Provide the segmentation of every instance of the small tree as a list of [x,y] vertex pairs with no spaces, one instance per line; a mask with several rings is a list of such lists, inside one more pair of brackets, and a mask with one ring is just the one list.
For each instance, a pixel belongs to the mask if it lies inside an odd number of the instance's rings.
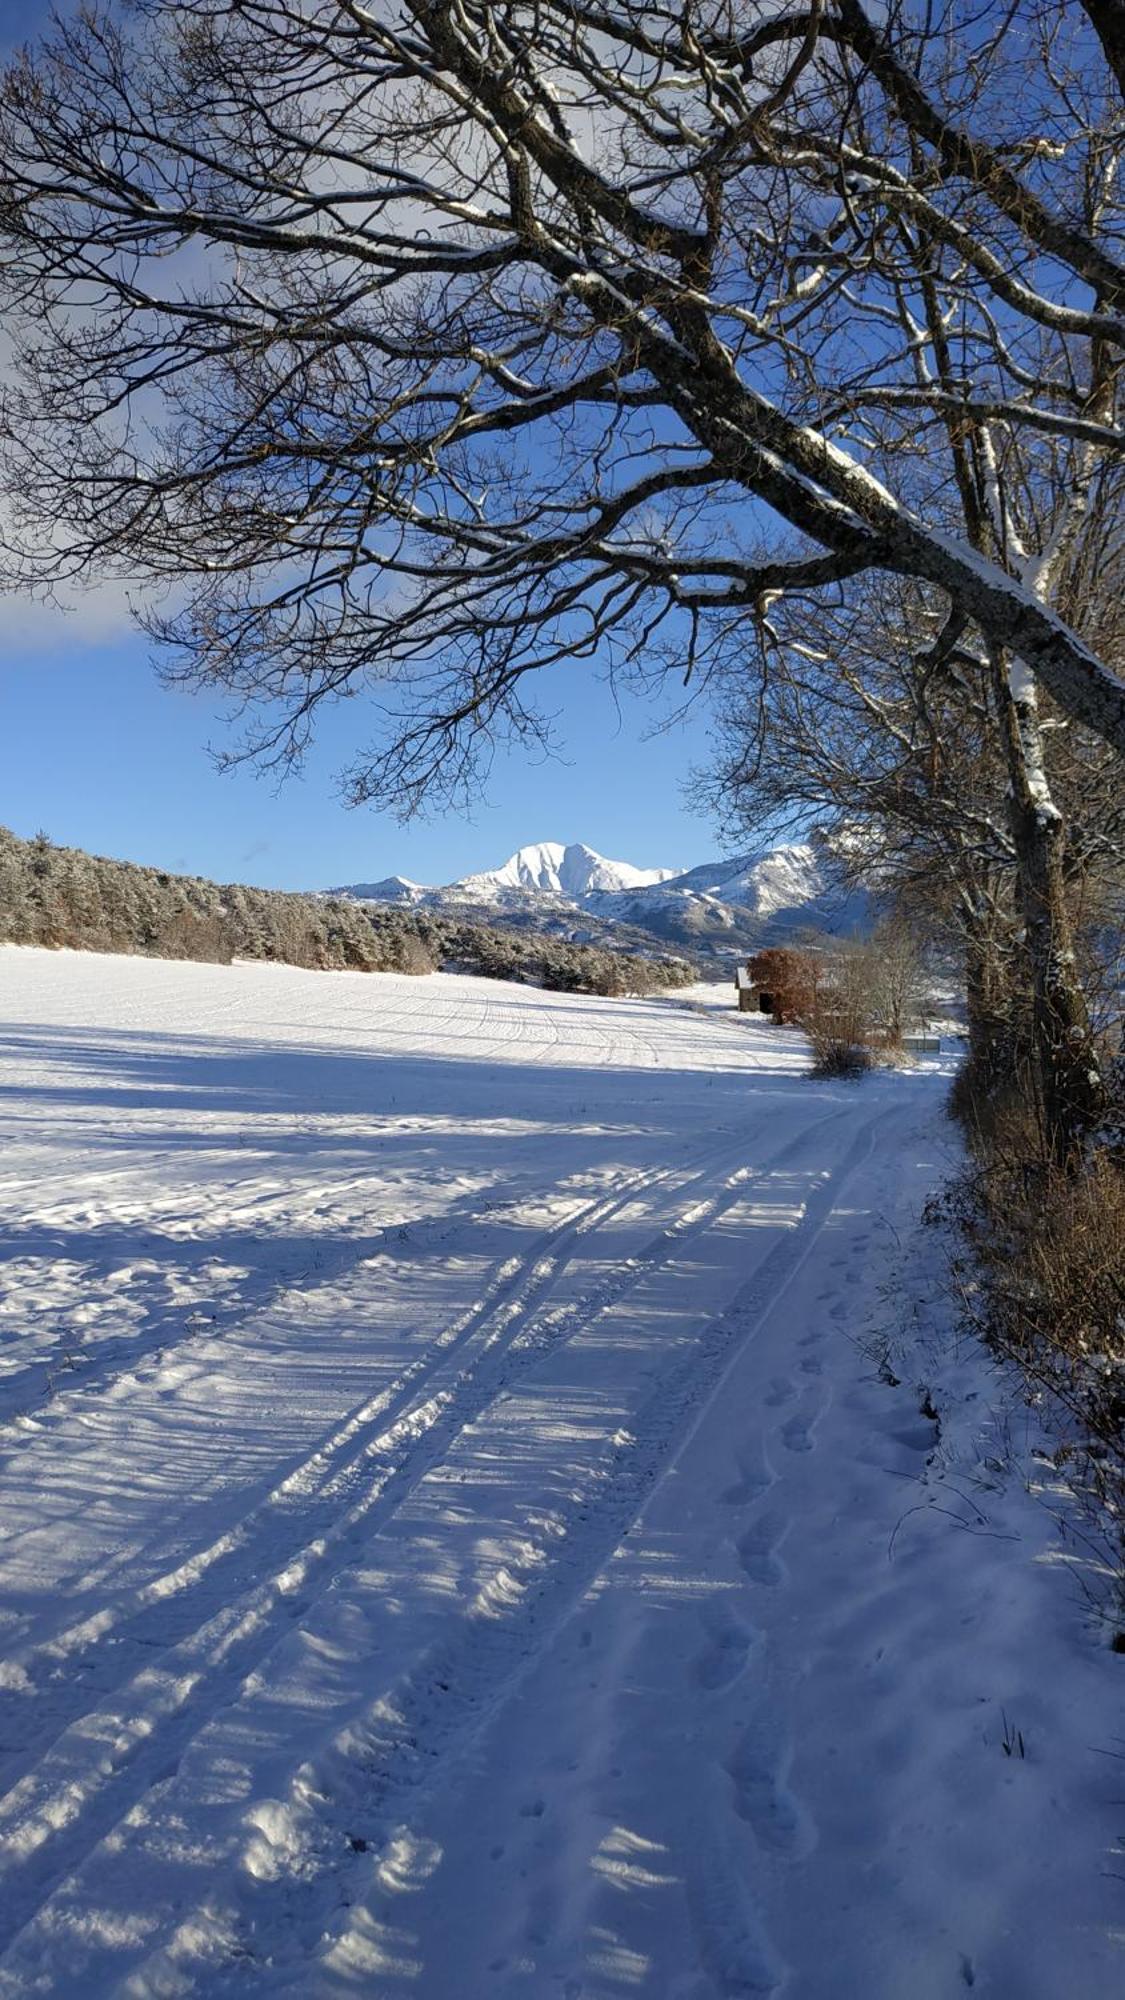
[[861,963],[871,1027],[892,1050],[901,1048],[906,1033],[917,1019],[925,985],[924,967],[915,930],[902,917],[892,915],[882,921],[862,948]]
[[811,1039],[815,1075],[855,1075],[871,1067],[874,1035],[871,948],[867,941],[833,940],[819,956],[817,980],[798,1022]]
[[753,955],[748,962],[748,970],[752,980],[770,1000],[770,1011],[777,1022],[783,1024],[796,1022],[807,1016],[813,1006],[818,985],[819,969],[815,956],[789,947],[768,947]]

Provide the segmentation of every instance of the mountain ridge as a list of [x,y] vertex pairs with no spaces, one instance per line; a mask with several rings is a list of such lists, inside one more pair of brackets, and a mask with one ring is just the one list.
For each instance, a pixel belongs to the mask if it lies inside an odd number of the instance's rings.
[[619,926],[706,958],[728,961],[750,950],[807,929],[843,934],[868,928],[871,919],[870,892],[847,884],[823,837],[813,832],[806,841],[784,842],[683,870],[647,868],[607,858],[584,843],[537,842],[516,850],[500,867],[473,873],[441,886],[421,885],[399,876],[341,886],[329,892],[362,901],[451,911],[487,907],[491,920],[525,925],[531,919],[580,943]]

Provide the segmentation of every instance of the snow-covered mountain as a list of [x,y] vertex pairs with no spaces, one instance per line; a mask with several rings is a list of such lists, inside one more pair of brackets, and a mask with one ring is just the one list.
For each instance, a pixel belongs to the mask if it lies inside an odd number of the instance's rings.
[[426,886],[399,875],[394,875],[378,881],[367,883],[355,883],[333,893],[348,895],[357,900],[376,902],[381,904],[414,905],[424,903],[436,893]]
[[610,860],[584,844],[538,843],[521,848],[497,869],[475,873],[440,887],[425,887],[398,875],[376,883],[355,883],[333,892],[379,903],[428,907],[450,914],[487,914],[488,919],[561,933],[577,941],[610,941],[615,928],[659,940],[662,946],[688,950],[696,956],[727,961],[749,949],[806,930],[846,933],[864,928],[871,918],[868,895],[845,886],[822,840],[814,836],[807,841],[787,843],[680,871]]
[[767,918],[782,910],[799,908],[822,895],[825,887],[826,868],[823,852],[809,842],[783,844],[771,850],[700,866],[678,877],[673,886],[678,890],[707,896],[752,909],[759,917]]
[[617,894],[654,885],[675,875],[675,869],[642,869],[625,862],[609,860],[582,843],[562,844],[547,842],[521,848],[498,869],[470,875],[449,886],[445,893],[488,902],[502,900],[507,891],[562,896],[578,901],[593,893]]

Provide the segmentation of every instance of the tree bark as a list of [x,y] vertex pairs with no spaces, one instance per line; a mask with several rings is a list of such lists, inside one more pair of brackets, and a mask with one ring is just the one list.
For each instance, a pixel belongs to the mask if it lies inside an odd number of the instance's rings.
[[1012,1080],[1018,1067],[1018,1025],[1013,1019],[1013,999],[1005,965],[997,944],[994,915],[974,898],[963,918],[965,934],[966,995],[971,1069],[986,1091]]
[[1061,1164],[1072,1162],[1084,1137],[1097,1125],[1105,1106],[1104,1082],[1078,972],[1065,886],[1065,823],[1050,794],[1044,770],[1042,740],[1034,684],[1026,670],[1003,655],[994,655],[1001,726],[1010,779],[1010,817],[1017,864],[1017,891],[1032,979],[1034,1054],[1042,1100],[1045,1134],[1052,1157]]
[[1107,61],[1114,73],[1125,100],[1125,0],[1082,0],[1083,7],[1099,38]]

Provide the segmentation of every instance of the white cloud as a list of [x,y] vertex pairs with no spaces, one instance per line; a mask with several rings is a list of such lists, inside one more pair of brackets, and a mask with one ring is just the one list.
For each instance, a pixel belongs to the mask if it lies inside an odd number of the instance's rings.
[[137,631],[130,610],[130,593],[123,584],[107,583],[79,592],[60,594],[49,600],[14,590],[0,599],[0,627],[3,653],[22,652],[50,653],[77,646],[98,646],[122,639]]

